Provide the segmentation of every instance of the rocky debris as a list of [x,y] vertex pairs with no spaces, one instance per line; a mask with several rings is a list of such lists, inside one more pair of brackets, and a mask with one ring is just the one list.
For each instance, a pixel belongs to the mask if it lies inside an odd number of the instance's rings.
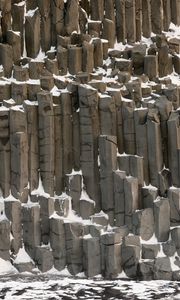
[[49,271],[53,266],[60,271],[66,267],[73,276],[83,271],[87,277],[92,277],[100,274],[107,278],[115,279],[123,270],[128,277],[146,280],[158,279],[167,280],[179,280],[180,232],[180,130],[179,122],[180,88],[179,80],[180,68],[180,41],[178,34],[180,4],[179,0],[168,1],[156,0],[96,0],[85,1],[81,0],[31,1],[0,1],[0,165],[0,258],[11,261],[19,272],[32,271],[36,265],[42,273]]

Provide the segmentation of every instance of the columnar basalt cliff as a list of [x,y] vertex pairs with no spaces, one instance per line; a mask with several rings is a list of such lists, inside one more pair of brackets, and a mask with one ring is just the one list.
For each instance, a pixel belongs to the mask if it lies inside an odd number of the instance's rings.
[[0,187],[1,191],[0,208],[0,259],[10,260],[19,272],[32,271],[37,266],[43,273],[54,267],[60,271],[66,267],[73,276],[83,271],[88,278],[100,274],[107,278],[116,278],[123,270],[128,277],[148,280],[155,279],[180,280],[180,76],[180,0],[174,0],[26,0],[0,0],[0,173]]

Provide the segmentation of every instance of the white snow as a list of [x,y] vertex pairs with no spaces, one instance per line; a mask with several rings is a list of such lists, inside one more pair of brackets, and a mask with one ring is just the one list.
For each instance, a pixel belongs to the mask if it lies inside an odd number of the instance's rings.
[[108,220],[109,218],[107,214],[101,210],[99,213],[96,213],[92,216],[95,217],[103,217]]
[[26,16],[29,17],[33,17],[35,13],[38,9],[38,8],[33,9],[35,10],[31,10],[27,11]]
[[91,239],[92,237],[92,235],[90,234],[86,234],[88,235],[84,235],[83,238],[84,239]]
[[15,264],[26,263],[32,262],[32,260],[25,250],[24,247],[22,248],[20,248],[14,261]]
[[38,188],[32,191],[31,194],[34,195],[38,195],[43,196],[47,198],[51,196],[50,195],[44,191],[44,189],[41,178],[39,175],[39,184]]
[[11,261],[6,261],[1,258],[0,259],[0,273],[1,277],[2,275],[6,275],[15,274],[19,272],[14,268],[10,262]]
[[154,233],[153,235],[150,239],[146,241],[144,240],[140,237],[141,244],[159,244],[159,243]]
[[80,200],[84,200],[93,204],[94,204],[95,207],[95,201],[91,199],[87,193],[84,189],[82,189],[81,196],[80,195]]
[[23,2],[21,2],[13,4],[17,6],[21,6],[25,5],[25,1],[21,1]]

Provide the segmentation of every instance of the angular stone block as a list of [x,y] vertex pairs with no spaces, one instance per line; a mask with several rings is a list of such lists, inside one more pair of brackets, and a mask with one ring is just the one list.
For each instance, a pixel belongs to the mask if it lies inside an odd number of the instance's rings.
[[83,197],[83,195],[81,195],[80,202],[80,216],[84,219],[89,219],[90,216],[94,214],[95,204],[96,203],[92,200],[87,198],[88,197]]
[[22,214],[23,234],[23,240],[25,248],[29,255],[33,258],[35,257],[35,247],[40,245],[41,241],[40,219],[40,209],[39,204],[34,204],[30,206],[26,205],[25,204],[22,208]]
[[48,248],[50,247],[43,247],[39,246],[35,248],[35,261],[38,267],[41,272],[46,272],[50,270],[53,266],[53,260],[52,251]]
[[103,24],[102,37],[107,40],[108,40],[108,42],[109,48],[113,48],[115,43],[115,25],[114,21],[110,20],[106,18],[103,19]]
[[174,241],[176,248],[176,249],[180,249],[180,227],[179,226],[174,228],[171,230],[171,235],[172,241]]
[[125,223],[131,230],[132,226],[132,215],[139,206],[138,189],[138,179],[130,176],[128,177],[126,177],[124,181],[124,186],[125,204]]
[[142,210],[133,213],[132,222],[132,229],[134,234],[139,235],[140,235],[143,240],[148,240],[153,236],[154,230],[154,222],[153,209],[149,208]]
[[82,70],[85,72],[91,73],[93,71],[94,65],[94,48],[93,44],[87,43],[89,42],[84,41],[82,47]]
[[15,254],[18,253],[19,250],[22,245],[22,233],[21,214],[21,205],[20,201],[11,200],[7,201],[9,200],[5,201],[5,213],[7,217],[11,222],[11,233],[13,237],[12,241],[11,242],[11,249]]
[[159,242],[164,242],[168,240],[170,227],[170,209],[169,200],[165,198],[157,198],[154,203],[154,211],[155,229],[155,234]]
[[170,220],[172,224],[178,224],[180,221],[180,189],[178,188],[170,188],[168,191],[168,196],[170,207]]
[[103,64],[103,46],[102,42],[100,38],[93,38],[92,43],[94,47],[94,65],[95,69],[97,67],[101,67]]
[[170,240],[164,243],[162,243],[162,245],[163,251],[166,256],[171,257],[175,255],[176,250],[176,246],[174,241],[172,240]]
[[55,197],[54,208],[56,212],[59,216],[66,217],[68,216],[71,204],[71,199],[72,201],[71,196],[70,198],[67,194],[63,194],[58,197]]
[[101,245],[102,265],[102,272],[105,277],[113,279],[113,278],[117,277],[118,274],[121,273],[121,235],[118,233],[109,232],[102,235],[101,236]]
[[125,172],[119,171],[114,171],[113,174],[113,179],[114,185],[113,183],[114,189],[114,209],[116,220],[116,226],[119,226],[124,225],[125,219],[124,221],[125,213],[125,201],[124,186]]
[[66,257],[67,267],[69,271],[72,275],[75,275],[83,270],[83,246],[82,233],[83,231],[82,224],[75,222],[71,222],[73,223],[65,223],[64,226],[65,230],[66,248]]
[[52,217],[51,219],[50,217],[50,244],[51,246],[54,259],[54,265],[57,270],[61,271],[65,267],[66,263],[66,258],[65,239],[65,233],[63,221],[61,218],[56,218]]
[[86,235],[88,236],[84,236],[83,241],[83,266],[87,277],[92,277],[97,275],[101,273],[101,258],[100,243],[99,238],[92,237],[91,235]]
[[158,74],[158,63],[157,56],[153,55],[148,55],[144,57],[144,72],[149,78],[149,79],[154,81],[157,78]]
[[0,250],[4,252],[5,251],[9,251],[10,249],[10,222],[7,218],[3,217],[2,218],[0,222]]
[[127,276],[131,278],[136,278],[137,274],[138,264],[140,257],[140,248],[134,245],[130,245],[128,246],[122,246],[121,253],[121,259],[122,267]]
[[4,75],[9,78],[10,77],[11,77],[13,66],[13,49],[11,45],[5,44],[0,44],[0,64],[3,65],[4,71]]
[[143,261],[142,259],[138,266],[138,271],[140,279],[143,280],[147,281],[155,279],[154,278],[154,260],[148,260],[150,259],[146,260],[144,259]]
[[159,280],[172,280],[172,272],[170,260],[168,257],[160,257],[155,259],[154,270],[154,279]]
[[142,258],[145,259],[155,259],[157,257],[158,253],[160,250],[160,244],[142,244]]
[[153,208],[154,202],[158,195],[158,189],[156,187],[150,186],[148,187],[143,187],[141,191],[142,191],[142,204],[143,208]]
[[14,32],[16,31],[9,30],[7,33],[7,43],[12,46],[13,56],[13,60],[15,64],[18,64],[20,62],[21,56],[21,37],[19,33],[20,32]]
[[75,74],[82,71],[82,47],[79,47],[71,45],[69,46],[68,47],[68,65],[69,73],[74,75]]

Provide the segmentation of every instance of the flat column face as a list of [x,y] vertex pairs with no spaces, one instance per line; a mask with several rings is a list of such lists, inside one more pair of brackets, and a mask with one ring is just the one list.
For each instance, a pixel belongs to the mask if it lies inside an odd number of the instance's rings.
[[39,11],[37,8],[31,16],[31,14],[26,16],[25,27],[25,31],[26,49],[27,53],[29,57],[35,58],[39,52],[40,48],[40,16]]
[[37,104],[31,105],[33,104],[29,101],[24,102],[24,106],[27,116],[27,123],[28,143],[29,148],[28,151],[28,157],[29,177],[30,191],[32,191],[38,188],[39,180],[39,144],[37,132],[38,132],[38,108]]
[[129,43],[133,42],[132,43],[136,41],[136,19],[135,4],[135,0],[126,0],[125,3],[125,7],[126,29],[126,34],[127,42]]
[[147,126],[148,146],[148,155],[149,165],[150,179],[154,186],[158,187],[158,175],[157,177],[158,172],[162,169],[163,162],[162,149],[161,139],[160,124],[152,121],[148,120]]
[[126,34],[125,15],[125,0],[117,0],[115,1],[116,15],[116,27],[117,41],[120,42],[125,42]]
[[179,26],[180,22],[179,11],[180,13],[180,1],[178,0],[173,1],[171,0],[171,19],[173,23]]
[[39,138],[39,154],[40,172],[45,192],[50,193],[48,194],[53,195],[54,191],[54,115],[53,110],[52,97],[50,93],[46,92],[41,92],[43,93],[38,93],[38,106],[39,132],[38,130]]
[[163,26],[163,5],[162,0],[154,1],[156,0],[151,0],[151,16],[152,28],[152,32],[159,34],[162,32]]
[[150,0],[146,0],[142,1],[142,32],[143,36],[147,37],[146,38],[150,37],[151,33],[151,4]]
[[104,14],[104,1],[102,0],[99,1],[93,0],[90,1],[91,11],[91,19],[94,20],[98,20],[102,21]]
[[27,141],[27,137],[26,133],[16,133],[12,135],[11,140],[11,191],[15,198],[19,198],[23,200],[21,201],[24,202],[24,197],[26,198],[28,182],[28,152]]

